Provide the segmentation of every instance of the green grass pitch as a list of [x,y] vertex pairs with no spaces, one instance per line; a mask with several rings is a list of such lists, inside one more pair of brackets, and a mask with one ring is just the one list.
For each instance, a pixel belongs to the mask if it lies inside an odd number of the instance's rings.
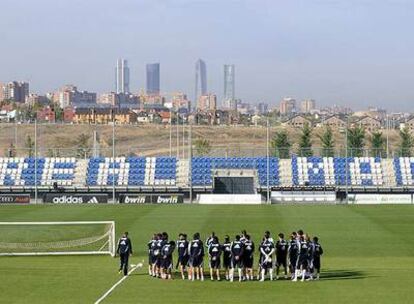
[[[145,266],[126,279],[103,303],[285,303],[414,303],[414,206],[204,206],[194,205],[58,206],[37,205],[33,206],[0,206],[0,221],[49,221],[116,220],[117,236],[124,230],[129,231],[134,247],[134,255],[131,259],[131,264],[145,260]],[[274,236],[281,231],[287,233],[300,228],[319,237],[325,253],[322,259],[322,271],[321,280],[317,282],[292,282],[288,281],[231,283],[227,282],[191,282],[178,279],[170,281],[148,278],[146,244],[152,233],[158,231],[166,231],[175,239],[179,232],[193,233],[199,231],[204,238],[213,230],[222,238],[224,234],[234,235],[244,228],[251,234],[256,245],[267,228]],[[0,257],[0,303],[93,303],[121,277],[117,272],[118,260],[107,256],[66,256],[62,257]]]

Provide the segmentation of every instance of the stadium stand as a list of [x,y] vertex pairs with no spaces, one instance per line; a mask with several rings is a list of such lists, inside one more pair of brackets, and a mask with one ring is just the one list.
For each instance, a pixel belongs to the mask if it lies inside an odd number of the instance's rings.
[[[257,170],[258,182],[260,186],[267,186],[268,171],[267,166],[268,166],[266,157],[232,157],[228,158],[220,157],[193,157],[191,166],[192,170],[192,186],[211,186],[213,182],[212,177],[212,170],[216,169],[239,170],[253,169]],[[276,186],[280,184],[279,175],[279,159],[274,157],[269,157],[269,186]]]
[[119,186],[138,187],[174,187],[178,186],[211,187],[217,172],[236,172],[240,175],[244,172],[253,172],[257,187],[266,187],[269,179],[269,186],[275,187],[279,186],[300,187],[330,187],[347,185],[365,187],[377,187],[414,186],[414,158],[402,157],[391,159],[382,159],[378,157],[293,157],[289,159],[280,159],[270,156],[268,164],[267,157],[193,157],[191,161],[172,157],[119,157],[115,158],[95,157],[89,159],[63,158],[38,158],[37,164],[34,157],[20,158],[0,158],[0,187],[15,187],[19,186],[30,187],[35,185],[49,187],[55,185],[81,187]]
[[86,181],[86,185],[91,186],[106,186],[114,184],[118,186],[174,186],[176,181],[177,159],[172,157],[129,157],[109,158],[98,157],[90,159],[87,172]]

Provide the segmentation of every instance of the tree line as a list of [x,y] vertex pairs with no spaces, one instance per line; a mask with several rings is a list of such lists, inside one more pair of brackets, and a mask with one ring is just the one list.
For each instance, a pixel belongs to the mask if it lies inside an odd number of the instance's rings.
[[[301,156],[307,157],[317,155],[328,157],[338,156],[335,150],[335,140],[331,127],[326,127],[323,133],[315,135],[319,138],[321,145],[320,149],[315,150],[312,143],[313,131],[308,124],[305,124],[301,131],[297,150],[292,149],[292,141],[288,134],[287,130],[282,130],[275,133],[271,141],[272,155],[282,158],[289,158],[292,153]],[[371,133],[371,137],[367,137],[366,130],[361,126],[350,128],[346,130],[345,140],[343,144],[347,147],[339,154],[357,157],[365,156],[382,157],[388,157],[386,149],[386,139],[381,131],[377,130]],[[414,145],[414,138],[407,127],[399,131],[399,138],[400,136],[399,146],[394,149],[394,155],[399,156],[408,157],[412,156],[412,149]]]

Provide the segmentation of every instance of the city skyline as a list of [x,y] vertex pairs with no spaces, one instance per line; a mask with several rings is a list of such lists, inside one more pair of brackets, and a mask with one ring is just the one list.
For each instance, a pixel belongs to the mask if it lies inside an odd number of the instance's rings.
[[[414,79],[414,38],[409,31],[414,26],[414,3],[402,0],[392,1],[353,0],[289,1],[196,1],[178,0],[129,2],[122,0],[124,18],[117,18],[117,4],[107,0],[80,2],[76,6],[71,2],[45,0],[21,3],[5,0],[0,11],[0,26],[5,47],[0,52],[0,81],[23,80],[30,82],[32,91],[46,93],[66,83],[76,83],[79,87],[98,92],[106,92],[113,88],[113,69],[116,58],[127,58],[131,74],[130,90],[134,92],[145,87],[145,62],[161,62],[163,70],[161,77],[162,91],[186,91],[193,100],[194,82],[194,62],[199,57],[208,63],[208,89],[215,92],[220,103],[223,97],[222,65],[229,61],[237,66],[237,97],[245,101],[276,103],[284,96],[294,96],[298,99],[310,98],[325,106],[333,103],[358,108],[376,105],[389,109],[411,110],[414,94],[412,86]],[[25,16],[24,24],[16,21],[16,13]],[[156,17],[162,21],[147,27]],[[100,52],[90,52],[92,45]],[[46,14],[49,18],[35,18]]]

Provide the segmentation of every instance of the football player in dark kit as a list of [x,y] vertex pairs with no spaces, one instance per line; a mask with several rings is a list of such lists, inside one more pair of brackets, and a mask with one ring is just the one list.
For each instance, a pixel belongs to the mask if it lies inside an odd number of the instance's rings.
[[216,277],[219,282],[220,280],[220,266],[221,246],[217,236],[214,236],[211,241],[208,248],[208,251],[210,263],[210,275],[212,282],[214,279],[214,272],[216,275]]
[[236,240],[232,242],[231,247],[232,260],[230,274],[230,281],[233,282],[234,278],[234,269],[237,268],[238,270],[238,275],[240,283],[243,279],[242,271],[243,267],[243,258],[244,246],[242,242],[240,240],[240,235],[236,235],[235,239]]
[[310,245],[305,238],[306,237],[302,234],[301,236],[298,232],[299,236],[299,241],[298,256],[295,274],[295,279],[294,277],[293,281],[297,281],[299,275],[303,276],[302,277],[302,281],[306,280],[305,279],[306,272],[308,265],[308,253]]
[[119,272],[120,274],[123,270],[123,274],[126,276],[128,273],[128,264],[129,256],[132,255],[132,245],[130,240],[128,236],[128,232],[125,232],[118,242],[117,253],[120,257],[120,265]]
[[148,251],[148,272],[150,276],[153,276],[153,265],[155,264],[156,260],[154,255],[154,251],[157,243],[157,234],[154,234],[151,240],[147,243]]
[[245,272],[245,275],[247,280],[253,280],[254,278],[253,270],[254,254],[255,247],[254,243],[251,239],[250,235],[246,234],[245,237],[244,243],[243,264]]
[[284,235],[283,233],[279,233],[279,238],[277,242],[276,243],[276,280],[280,279],[279,278],[279,273],[280,267],[284,267],[284,278],[287,279],[287,260],[288,246],[288,242],[284,239]]
[[316,272],[316,280],[319,280],[320,276],[321,261],[320,259],[323,252],[322,246],[319,244],[319,240],[318,237],[314,237],[313,239],[312,246],[312,256],[313,272],[317,271]]
[[242,230],[241,233],[240,237],[240,241],[243,243],[245,242],[247,238],[246,239],[247,234],[247,231],[246,230]]
[[260,249],[264,241],[266,240],[265,237],[263,237],[259,246],[259,259],[257,273],[257,280],[260,280],[261,276],[262,265],[261,264],[263,260],[263,255]]
[[213,240],[213,239],[215,236],[215,232],[211,232],[210,236],[206,239],[205,244],[206,248],[208,248],[210,244]]
[[187,239],[187,235],[182,233],[180,234],[179,235],[179,239],[177,242],[178,259],[176,269],[178,265],[183,281],[185,278],[185,271],[188,264],[189,256],[189,251],[188,253],[189,247],[189,243]]
[[298,256],[298,245],[297,234],[296,232],[292,232],[291,237],[289,243],[288,250],[289,262],[289,266],[291,277],[292,281],[293,280],[295,276],[297,260]]
[[231,266],[231,261],[232,257],[231,252],[231,244],[230,237],[227,235],[226,234],[224,242],[221,247],[222,247],[223,257],[223,267],[225,270],[225,276],[226,280],[229,280],[230,278]]
[[265,235],[265,239],[262,243],[260,249],[261,254],[262,258],[260,266],[261,266],[261,276],[260,280],[262,283],[265,279],[265,275],[267,270],[269,273],[269,277],[272,282],[273,278],[273,260],[272,260],[275,249],[274,244],[271,238],[270,239],[270,234],[266,233]]
[[203,267],[204,247],[202,242],[200,239],[200,235],[198,232],[194,234],[193,239],[189,244],[189,264],[190,268],[189,275],[189,280],[195,281],[194,280],[196,275],[197,280],[205,281],[204,280],[203,271]]
[[154,275],[152,276],[161,277],[161,268],[162,258],[161,251],[163,247],[168,241],[168,234],[165,232],[161,233],[163,234],[158,234],[156,246],[154,252],[155,258],[154,271]]
[[171,279],[171,273],[173,262],[173,260],[172,255],[175,248],[175,243],[174,241],[170,241],[165,243],[161,250],[161,278],[164,279]]
[[163,234],[159,233],[157,234],[156,235],[156,240],[155,244],[153,248],[152,255],[152,276],[154,277],[158,277],[160,273],[159,270],[158,262],[160,258],[160,255],[162,247],[162,235]]
[[[206,249],[207,247],[207,252],[209,247],[209,246],[213,240],[213,239],[215,236],[215,232],[213,232],[215,231],[211,232],[210,236],[206,239],[205,244]],[[210,259],[208,262],[209,268],[211,271]]]

